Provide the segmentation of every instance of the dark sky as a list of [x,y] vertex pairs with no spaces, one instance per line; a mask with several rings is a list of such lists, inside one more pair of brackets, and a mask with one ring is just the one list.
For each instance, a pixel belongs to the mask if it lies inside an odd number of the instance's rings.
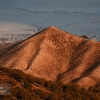
[[80,10],[78,9],[83,10],[83,9],[87,10],[85,9],[89,10],[87,9],[94,10],[92,9],[96,10],[100,10],[100,0],[0,0],[0,8],[11,7],[19,8],[23,8],[37,10],[42,9],[40,10],[44,9],[42,10],[48,9],[46,10],[51,9],[56,9],[54,10],[60,9],[58,10],[62,9],[60,10],[65,9],[71,9]]

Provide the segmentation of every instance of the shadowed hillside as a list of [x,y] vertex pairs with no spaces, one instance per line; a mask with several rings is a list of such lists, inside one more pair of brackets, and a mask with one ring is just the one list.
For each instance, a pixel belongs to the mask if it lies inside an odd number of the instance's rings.
[[6,49],[0,53],[0,66],[3,67],[8,67],[21,70],[28,74],[30,74],[37,77],[46,79],[47,80],[57,81],[61,81],[65,83],[75,83],[85,87],[86,88],[90,87],[91,85],[95,85],[96,87],[99,83],[100,85],[100,43],[92,40],[86,39],[84,39],[81,37],[76,36],[58,29],[52,26],[51,26],[29,38]]
[[0,95],[0,100],[100,100],[100,88],[91,86],[88,90],[84,89],[85,88],[81,88],[77,85],[73,84],[63,84],[62,82],[58,82],[46,81],[45,79],[41,78],[34,77],[28,74],[26,74],[20,70],[8,68],[3,68],[5,67],[1,68],[0,69],[0,84],[9,84],[11,85],[10,90],[11,90],[10,95]]

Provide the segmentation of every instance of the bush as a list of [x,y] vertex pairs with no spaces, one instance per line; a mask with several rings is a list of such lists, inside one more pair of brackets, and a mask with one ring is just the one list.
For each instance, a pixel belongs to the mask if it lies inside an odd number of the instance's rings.
[[16,72],[12,69],[7,67],[0,67],[0,71],[6,72],[10,74],[12,74]]
[[36,78],[31,75],[27,74],[26,77],[26,79],[28,82],[34,84],[32,83],[36,83]]
[[95,92],[100,92],[100,86],[99,88],[94,86],[90,86],[88,90],[88,91]]
[[47,81],[44,83],[44,87],[48,89],[50,89],[52,82],[51,81]]
[[45,79],[41,78],[36,78],[36,83],[42,85],[43,87],[45,83]]
[[23,87],[25,87],[27,89],[32,88],[32,84],[26,81],[25,80]]
[[89,39],[89,37],[85,35],[81,35],[83,36],[79,36],[85,39]]
[[34,77],[28,74],[26,76],[27,81],[34,84],[35,83],[39,84],[43,86],[44,86],[46,80],[42,78],[40,78]]
[[67,84],[63,86],[63,92],[67,93],[65,92],[69,91],[72,92],[72,91],[76,92],[80,92],[81,90],[80,86],[73,84]]
[[73,99],[73,97],[70,93],[66,93],[64,97],[63,96],[64,100],[73,100],[76,98]]
[[59,100],[59,97],[57,93],[52,93],[49,97],[49,99],[47,100]]
[[37,94],[40,98],[44,100],[48,98],[49,97],[49,93],[46,92],[42,90],[36,89],[38,90],[34,90],[35,94]]
[[22,81],[26,80],[26,76],[25,73],[18,69],[14,69],[15,71],[16,72],[12,74],[16,80],[21,82]]
[[9,76],[10,76],[18,81],[22,81],[26,79],[26,77],[25,73],[18,69],[13,69],[6,67],[1,67],[0,70],[9,74]]
[[7,83],[12,85],[10,86],[14,86],[18,84],[17,83],[14,79],[10,78],[10,79]]
[[[30,94],[31,93],[22,87],[18,87],[20,86],[17,87],[13,89],[12,90],[12,94],[19,100],[19,99],[26,100],[34,100],[34,97]],[[35,95],[34,94],[34,96],[35,96]]]
[[18,100],[12,96],[14,95],[0,95],[0,100]]
[[50,89],[51,91],[56,93],[61,94],[62,90],[62,87],[56,84],[57,83],[52,83],[50,87]]

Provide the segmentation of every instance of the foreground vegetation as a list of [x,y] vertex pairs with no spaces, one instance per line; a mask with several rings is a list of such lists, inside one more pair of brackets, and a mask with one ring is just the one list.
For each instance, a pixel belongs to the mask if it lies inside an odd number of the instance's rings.
[[1,79],[3,78],[0,79],[0,84],[5,84],[10,83],[11,85],[11,95],[0,95],[0,100],[100,100],[100,88],[94,87],[93,86],[91,87],[87,90],[78,86],[79,85],[72,84],[68,84],[64,85],[62,82],[58,82],[46,81],[46,80],[41,78],[37,78],[27,74],[27,75],[23,72],[19,70],[15,69],[7,68],[0,68],[0,72],[2,73],[1,76],[5,78]]

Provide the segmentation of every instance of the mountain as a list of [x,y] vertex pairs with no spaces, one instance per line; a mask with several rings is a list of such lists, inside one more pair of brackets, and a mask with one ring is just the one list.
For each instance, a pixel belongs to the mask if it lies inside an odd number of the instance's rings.
[[85,87],[86,88],[90,87],[91,85],[100,86],[100,42],[94,41],[89,39],[85,39],[81,37],[74,35],[59,29],[52,26],[49,27],[34,35],[29,38],[10,47],[6,49],[0,53],[0,66],[3,67],[9,67],[15,69],[19,69],[28,74],[30,74],[37,77],[46,79],[47,80],[57,81],[61,81],[64,83],[75,83]]

